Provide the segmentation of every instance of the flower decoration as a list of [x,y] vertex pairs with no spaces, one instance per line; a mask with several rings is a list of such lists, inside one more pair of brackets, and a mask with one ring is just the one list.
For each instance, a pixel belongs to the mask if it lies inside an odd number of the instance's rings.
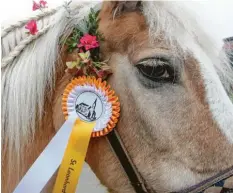
[[40,0],[39,3],[38,3],[34,1],[33,0],[33,5],[32,10],[34,11],[39,9],[46,8],[47,2],[43,0]]
[[34,35],[38,32],[37,25],[37,24],[35,20],[33,20],[29,21],[26,25],[25,28],[29,30],[28,34],[29,33],[33,35]]
[[[32,20],[30,21],[26,24],[25,28],[29,30],[30,31],[25,32],[32,35],[36,35],[36,34],[38,31],[37,24],[36,20]],[[42,11],[43,8],[47,8],[47,1],[41,0],[38,2],[40,3],[38,3],[34,1],[33,2],[32,10],[34,11],[40,9]]]
[[111,72],[109,66],[103,61],[101,61],[99,45],[100,41],[104,40],[102,36],[98,31],[98,21],[97,17],[99,12],[95,12],[92,8],[87,18],[84,18],[83,23],[82,21],[82,26],[76,25],[69,37],[65,39],[63,36],[61,39],[61,44],[65,45],[69,54],[73,56],[71,60],[66,61],[67,71],[75,76],[80,76],[84,75],[89,76],[94,76],[98,78],[106,79]]
[[47,2],[43,0],[39,0],[41,1],[39,2],[41,7],[44,8],[46,8]]
[[36,1],[33,1],[33,5],[32,10],[34,11],[40,9],[40,4],[35,2]]
[[85,34],[82,38],[81,36],[80,43],[78,45],[79,48],[85,47],[86,50],[90,50],[90,49],[99,47],[99,44],[97,40],[96,41],[96,36],[93,36],[89,34]]

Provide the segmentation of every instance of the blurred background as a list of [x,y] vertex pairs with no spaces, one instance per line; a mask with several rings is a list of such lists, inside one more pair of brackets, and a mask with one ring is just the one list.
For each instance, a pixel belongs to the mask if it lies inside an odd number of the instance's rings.
[[[217,39],[222,39],[233,35],[233,21],[232,23],[233,13],[232,9],[233,5],[233,0],[204,0],[200,1],[194,0],[192,1],[183,1],[186,5],[197,12],[199,16],[197,18],[200,22],[207,30],[211,31],[212,36]],[[32,0],[2,0],[0,8],[0,21],[2,24],[12,22],[21,18],[24,18],[32,13]],[[63,3],[65,0],[47,0],[49,7],[55,7]],[[78,2],[82,0],[76,1]]]

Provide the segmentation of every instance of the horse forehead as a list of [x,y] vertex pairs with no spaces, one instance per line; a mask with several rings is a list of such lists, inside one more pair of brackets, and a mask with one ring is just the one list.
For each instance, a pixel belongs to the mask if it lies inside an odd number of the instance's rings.
[[130,12],[114,18],[112,13],[108,11],[104,11],[105,9],[100,12],[99,16],[100,20],[99,25],[99,30],[103,35],[105,39],[104,44],[106,44],[107,51],[116,51],[120,53],[125,53],[128,49],[128,48],[132,43],[137,44],[142,44],[142,42],[148,42],[148,29],[145,18],[141,13],[137,12]]

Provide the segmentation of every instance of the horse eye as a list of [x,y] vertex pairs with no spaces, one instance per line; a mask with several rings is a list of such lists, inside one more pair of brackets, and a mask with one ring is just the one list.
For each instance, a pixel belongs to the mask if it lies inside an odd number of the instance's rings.
[[153,81],[158,81],[156,82],[163,81],[168,81],[166,82],[173,81],[174,79],[174,71],[172,67],[170,66],[169,61],[161,59],[162,58],[152,58],[148,59],[145,59],[139,62],[136,66],[140,73],[145,77]]

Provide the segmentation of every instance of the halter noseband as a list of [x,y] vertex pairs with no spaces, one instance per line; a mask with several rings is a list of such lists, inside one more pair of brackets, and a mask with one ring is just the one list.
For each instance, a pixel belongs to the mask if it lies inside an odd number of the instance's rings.
[[[145,182],[145,181],[141,176],[131,159],[116,129],[113,129],[107,136],[107,138],[110,144],[112,149],[116,155],[121,164],[121,165],[124,170],[136,193],[155,193],[155,191],[151,190]],[[175,193],[205,193],[205,190],[216,187],[221,190],[217,193],[233,193],[233,187],[224,187],[224,182],[231,177],[233,182],[233,166],[229,168],[208,179],[201,182],[191,187],[178,192],[172,192]],[[208,193],[213,193],[210,191],[208,191]]]

